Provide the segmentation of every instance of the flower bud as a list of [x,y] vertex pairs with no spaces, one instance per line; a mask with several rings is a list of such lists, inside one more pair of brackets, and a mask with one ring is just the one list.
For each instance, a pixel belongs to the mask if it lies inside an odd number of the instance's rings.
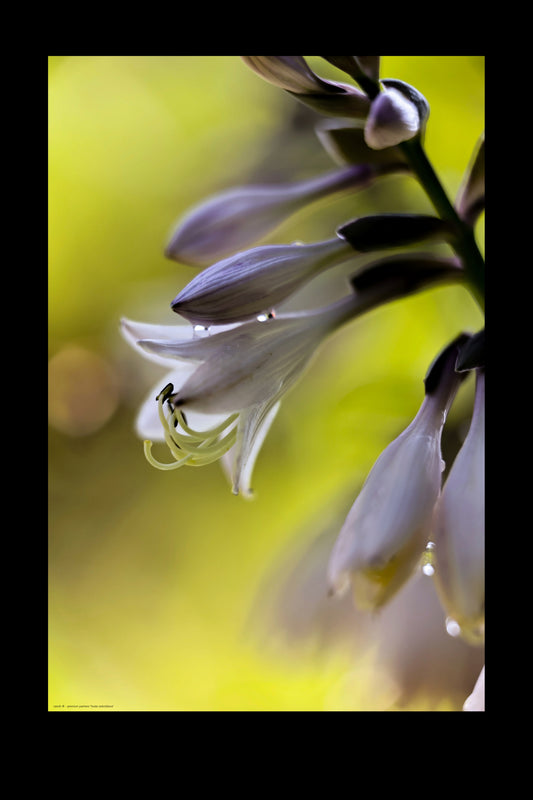
[[244,62],[263,79],[278,87],[297,94],[314,94],[320,92],[344,92],[338,84],[322,79],[312,71],[302,56],[241,56]]
[[179,223],[165,251],[167,257],[190,266],[208,266],[221,259],[246,249],[271,232],[291,215],[304,206],[322,198],[349,188],[353,190],[366,187],[382,172],[394,169],[375,169],[365,164],[338,169],[311,179],[289,184],[244,186],[222,192],[193,208]]
[[323,270],[350,258],[354,253],[349,244],[339,237],[314,244],[268,245],[251,249],[225,259],[202,271],[178,294],[171,304],[172,310],[194,323],[208,325],[229,323],[253,318],[259,314],[267,312],[287,298],[307,281]]
[[473,415],[468,434],[452,466],[436,508],[433,530],[433,537],[435,544],[435,584],[446,613],[459,625],[461,635],[469,642],[477,644],[483,641],[484,623],[484,407],[484,369],[476,372],[476,392]]
[[415,104],[396,88],[389,88],[384,90],[373,100],[365,125],[365,140],[369,147],[379,150],[396,145],[412,138],[420,131],[421,123],[419,113]]
[[440,443],[442,430],[448,409],[462,379],[454,370],[459,345],[466,337],[462,335],[447,347],[431,367],[425,380],[426,394],[418,413],[412,422],[383,452],[372,469],[347,517],[331,556],[328,572],[331,591],[341,592],[351,583],[356,603],[360,608],[377,609],[388,601],[412,574],[418,564],[430,534],[433,510],[440,491],[442,464]]
[[264,79],[290,93],[297,99],[320,113],[330,116],[353,117],[363,119],[367,115],[370,103],[365,93],[350,85],[322,79],[312,71],[302,56],[241,56],[245,63]]

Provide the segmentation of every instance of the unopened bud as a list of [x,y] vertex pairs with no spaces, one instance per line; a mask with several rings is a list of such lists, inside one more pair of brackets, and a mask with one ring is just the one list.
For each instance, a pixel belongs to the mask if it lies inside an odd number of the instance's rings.
[[397,145],[412,138],[420,131],[421,123],[419,112],[415,104],[396,88],[390,88],[382,91],[372,103],[365,127],[365,140],[369,147],[378,150]]

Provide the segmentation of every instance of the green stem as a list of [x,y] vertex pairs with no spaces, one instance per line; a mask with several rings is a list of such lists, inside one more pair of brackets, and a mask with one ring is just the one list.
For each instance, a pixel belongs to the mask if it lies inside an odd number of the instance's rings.
[[448,221],[455,230],[455,237],[452,245],[463,264],[468,285],[481,310],[484,311],[485,284],[485,268],[484,261],[477,246],[472,228],[461,220],[450,201],[427,156],[419,137],[404,142],[399,145],[407,158],[413,171],[417,176],[437,212],[443,220]]

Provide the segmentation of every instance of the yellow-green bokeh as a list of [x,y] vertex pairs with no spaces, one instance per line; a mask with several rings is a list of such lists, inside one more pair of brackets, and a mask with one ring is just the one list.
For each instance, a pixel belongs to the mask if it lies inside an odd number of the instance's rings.
[[[131,352],[118,334],[121,316],[152,322],[174,322],[168,303],[196,272],[164,258],[163,248],[177,219],[192,205],[215,191],[256,179],[289,180],[334,168],[313,132],[314,116],[284,92],[260,80],[237,56],[49,56],[49,446],[50,496],[49,709],[102,710],[382,710],[398,708],[456,710],[476,679],[483,654],[445,635],[438,605],[429,600],[437,632],[414,644],[410,640],[420,625],[410,589],[375,622],[321,595],[326,550],[370,467],[385,445],[410,421],[422,398],[424,373],[437,352],[461,330],[478,330],[483,318],[466,291],[448,286],[378,310],[340,331],[322,349],[304,378],[287,398],[259,457],[255,473],[256,498],[251,502],[232,496],[219,465],[162,474],[148,466],[133,428],[136,409],[163,373]],[[382,75],[413,83],[431,103],[426,148],[447,190],[454,196],[484,123],[484,63],[479,56],[393,56],[382,58]],[[368,210],[428,209],[427,199],[409,178],[392,178],[355,199],[341,198],[289,220],[269,241],[310,241],[331,236],[335,226]],[[418,648],[416,665],[408,671],[400,643],[391,654],[386,633],[397,619],[405,620],[405,647]],[[331,289],[327,278],[311,286],[301,302],[315,302],[344,288],[345,272],[340,271]],[[430,648],[439,648],[452,680],[427,674],[417,682],[406,678],[433,664]],[[461,426],[468,417],[473,387],[462,387],[449,419]],[[313,57],[309,62],[338,77],[332,68]],[[307,567],[310,577],[299,590],[299,577]],[[482,220],[476,233],[482,246]]]

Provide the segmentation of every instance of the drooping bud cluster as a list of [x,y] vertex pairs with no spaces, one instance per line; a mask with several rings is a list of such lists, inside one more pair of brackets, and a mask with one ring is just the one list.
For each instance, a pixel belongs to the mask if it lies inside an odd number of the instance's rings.
[[[431,194],[432,171],[427,169],[423,143],[430,105],[415,88],[399,80],[379,79],[380,57],[321,57],[346,74],[353,83],[343,83],[319,76],[302,56],[247,56],[242,59],[259,76],[328,119],[317,126],[318,141],[337,164],[334,170],[301,182],[231,188],[192,208],[176,225],[164,252],[169,259],[201,269],[170,303],[179,320],[176,325],[158,326],[123,319],[123,335],[138,352],[168,368],[168,373],[146,401],[137,420],[137,432],[145,438],[145,456],[154,467],[166,470],[221,461],[235,494],[251,495],[252,472],[261,446],[287,391],[294,385],[329,334],[377,306],[444,283],[457,282],[471,289],[473,270],[471,229],[484,207],[484,145],[480,144],[465,174],[454,209],[440,188]],[[483,553],[483,514],[484,336],[462,333],[444,348],[426,374],[424,399],[412,422],[380,455],[347,517],[330,559],[329,576],[332,593],[351,585],[357,603],[373,610],[387,603],[416,570],[428,541],[435,545],[435,580],[443,607],[469,641],[481,641],[484,622]],[[339,224],[326,240],[294,244],[265,242],[293,213],[318,200],[344,193],[364,197],[364,190],[392,172],[417,178],[432,200],[437,214],[360,214]],[[470,431],[442,488],[441,437],[447,414],[459,386],[472,372],[476,374],[476,398]],[[284,305],[305,285],[347,261],[354,264],[344,297],[328,306],[289,313]],[[152,453],[152,441],[164,441],[173,461],[159,461]],[[450,248],[449,256],[418,248],[435,244]],[[401,251],[383,256],[380,251]]]

